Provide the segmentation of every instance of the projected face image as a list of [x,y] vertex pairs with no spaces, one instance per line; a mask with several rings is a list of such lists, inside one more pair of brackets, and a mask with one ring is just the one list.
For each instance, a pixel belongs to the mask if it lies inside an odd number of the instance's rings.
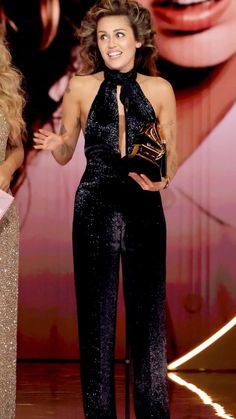
[[185,67],[206,67],[215,65],[225,61],[236,52],[236,0],[154,0],[139,0],[145,7],[149,7],[152,12],[155,28],[157,32],[157,39],[160,55],[165,59],[175,64]]

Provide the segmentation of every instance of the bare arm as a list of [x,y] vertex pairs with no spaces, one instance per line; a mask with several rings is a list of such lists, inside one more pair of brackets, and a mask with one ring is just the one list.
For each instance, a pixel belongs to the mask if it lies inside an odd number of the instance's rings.
[[162,178],[162,182],[153,182],[148,177],[143,174],[139,175],[135,173],[128,174],[145,190],[158,191],[168,186],[169,182],[174,176],[177,170],[176,136],[176,102],[172,87],[165,79],[160,79],[156,82],[156,85],[153,85],[153,79],[150,85],[150,92],[151,90],[150,99],[154,106],[156,98],[158,98],[158,103],[155,108],[158,109],[157,115],[160,123],[163,135],[166,141],[167,157],[167,174],[166,178]]
[[59,164],[64,165],[69,162],[73,155],[77,142],[81,128],[80,119],[80,84],[81,82],[78,77],[73,77],[70,81],[63,97],[62,110],[62,120],[60,132],[59,134],[54,133],[45,129],[41,129],[36,133],[34,135],[35,149],[50,150],[54,158]]
[[168,82],[165,86],[167,87],[163,86],[163,91],[160,109],[159,115],[158,116],[163,134],[166,141],[167,155],[167,177],[171,180],[174,176],[177,170],[177,162],[176,139],[176,103],[173,91]]
[[14,145],[8,145],[6,154],[6,158],[4,162],[0,165],[0,188],[5,191],[8,191],[10,184],[12,178],[16,170],[22,165],[24,157],[24,151],[23,146],[21,142],[18,143],[20,144]]

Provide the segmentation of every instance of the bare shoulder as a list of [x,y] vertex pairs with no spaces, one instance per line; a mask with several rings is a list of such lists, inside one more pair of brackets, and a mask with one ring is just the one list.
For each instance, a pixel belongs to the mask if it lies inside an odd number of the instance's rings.
[[165,79],[161,77],[157,76],[156,77],[139,74],[137,80],[144,94],[149,100],[153,107],[157,116],[160,116],[162,109],[174,109],[176,105],[175,97],[173,89],[171,84]]
[[69,83],[69,87],[75,89],[76,91],[93,90],[96,86],[100,84],[102,80],[102,72],[101,72],[89,75],[74,75],[71,79]]
[[160,93],[166,95],[173,94],[173,90],[172,86],[169,81],[159,76],[154,76],[156,77],[143,75],[139,74],[139,82],[141,86],[142,87],[160,94]]
[[82,106],[88,102],[89,103],[94,94],[98,89],[103,79],[103,72],[89,75],[74,75],[70,80],[68,84],[67,88],[65,92],[65,96],[69,94],[68,99],[70,99],[81,106]]

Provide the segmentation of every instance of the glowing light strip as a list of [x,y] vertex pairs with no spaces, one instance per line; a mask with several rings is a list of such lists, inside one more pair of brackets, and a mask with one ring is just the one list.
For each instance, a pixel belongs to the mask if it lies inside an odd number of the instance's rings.
[[192,358],[211,345],[217,340],[230,330],[230,329],[236,325],[236,316],[213,335],[201,344],[183,356],[169,364],[168,366],[168,370],[173,370]]
[[175,374],[173,373],[168,373],[168,378],[180,385],[185,387],[191,391],[198,395],[205,405],[209,405],[212,406],[215,411],[217,416],[221,418],[228,419],[234,419],[234,417],[229,414],[226,413],[224,407],[217,403],[214,403],[211,397],[206,393],[195,385],[184,380]]

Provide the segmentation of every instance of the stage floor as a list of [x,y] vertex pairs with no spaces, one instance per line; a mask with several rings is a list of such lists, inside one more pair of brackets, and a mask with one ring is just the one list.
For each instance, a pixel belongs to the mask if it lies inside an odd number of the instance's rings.
[[[45,419],[49,418],[64,419],[84,419],[82,404],[80,382],[80,368],[78,363],[63,363],[19,362],[17,369],[17,404],[16,419]],[[232,372],[204,372],[192,373],[188,372],[169,375],[169,384],[171,419],[175,419],[226,418],[224,419],[236,418],[236,371]],[[116,367],[116,390],[118,419],[127,419],[125,412],[125,366],[117,364]],[[129,419],[135,419],[132,406],[132,396],[131,398]]]

